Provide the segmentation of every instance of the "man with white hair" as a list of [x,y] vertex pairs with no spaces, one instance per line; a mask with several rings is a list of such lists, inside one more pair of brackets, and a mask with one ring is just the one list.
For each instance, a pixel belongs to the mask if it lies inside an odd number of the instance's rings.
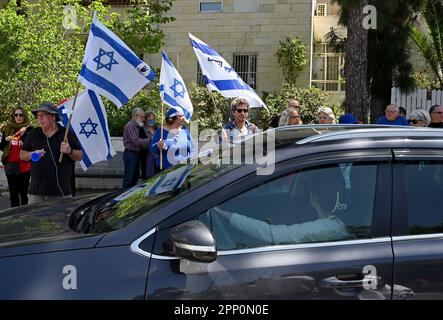
[[394,125],[405,126],[409,126],[409,124],[405,117],[401,117],[399,114],[399,108],[396,104],[391,104],[386,107],[385,112],[385,116],[379,118],[376,122],[376,124],[385,125]]
[[123,143],[125,148],[123,153],[124,171],[123,188],[128,188],[136,185],[140,176],[140,152],[142,147],[147,148],[150,146],[151,139],[147,138],[143,139],[139,137],[140,131],[144,124],[145,116],[145,112],[140,108],[135,108],[132,113],[132,119],[125,125],[123,135]]

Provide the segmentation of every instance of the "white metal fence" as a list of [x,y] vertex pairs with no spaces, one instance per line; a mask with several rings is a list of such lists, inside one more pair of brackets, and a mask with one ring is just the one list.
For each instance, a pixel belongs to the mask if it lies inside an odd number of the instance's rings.
[[443,104],[443,91],[437,90],[416,89],[406,94],[401,92],[400,88],[392,87],[391,92],[391,103],[395,104],[400,107],[404,107],[408,114],[413,111],[417,109],[424,109],[428,110],[432,105],[439,104]]

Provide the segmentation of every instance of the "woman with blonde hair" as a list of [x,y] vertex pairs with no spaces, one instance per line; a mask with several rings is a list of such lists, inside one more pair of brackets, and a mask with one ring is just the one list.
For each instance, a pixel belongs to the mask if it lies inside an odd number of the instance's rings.
[[292,125],[302,125],[303,123],[300,116],[299,110],[293,107],[288,107],[282,112],[278,125],[279,127],[283,126]]

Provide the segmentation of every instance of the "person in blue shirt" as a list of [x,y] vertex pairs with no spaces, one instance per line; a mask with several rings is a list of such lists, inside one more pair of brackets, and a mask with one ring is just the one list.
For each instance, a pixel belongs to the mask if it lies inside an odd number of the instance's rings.
[[[196,153],[195,145],[192,140],[190,133],[187,128],[183,125],[185,120],[183,110],[179,107],[172,107],[165,113],[166,124],[163,129],[163,141],[161,138],[161,127],[156,131],[152,139],[151,149],[151,153],[159,155],[161,149],[162,155],[162,165],[161,170],[163,170],[182,161],[187,159]],[[158,170],[160,171],[160,155],[156,158],[156,165]]]
[[399,108],[396,104],[391,104],[386,107],[385,112],[385,116],[379,118],[376,122],[376,124],[385,125],[394,125],[405,126],[409,126],[409,124],[405,117],[401,117],[399,114]]

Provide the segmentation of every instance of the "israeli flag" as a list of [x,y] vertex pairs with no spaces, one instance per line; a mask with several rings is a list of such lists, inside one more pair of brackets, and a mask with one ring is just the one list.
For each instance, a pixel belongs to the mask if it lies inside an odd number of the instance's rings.
[[165,174],[159,176],[147,190],[145,193],[146,196],[152,195],[156,195],[162,193],[172,191],[180,188],[186,179],[192,169],[194,168],[195,164],[190,164],[178,168],[172,171]]
[[183,109],[185,120],[189,123],[193,113],[193,107],[189,95],[182,78],[164,51],[162,51],[162,61],[160,77],[160,92],[161,98],[163,102],[171,107],[180,107]]
[[137,55],[120,39],[97,19],[94,15],[82,65],[78,81],[97,93],[108,98],[116,105],[120,108],[124,105],[139,91],[157,76],[148,65],[137,57]]
[[71,113],[72,115],[70,126],[81,143],[83,154],[83,158],[80,163],[85,172],[92,164],[112,158],[116,153],[111,143],[106,112],[100,97],[93,91],[89,90],[85,90],[78,94],[74,111],[72,111],[73,97],[57,107],[60,118],[63,126],[66,127]]
[[225,98],[242,97],[247,99],[251,107],[266,107],[264,103],[251,87],[242,80],[231,66],[227,63],[225,59],[212,48],[201,40],[189,33],[190,40],[200,66],[208,91],[218,90]]

